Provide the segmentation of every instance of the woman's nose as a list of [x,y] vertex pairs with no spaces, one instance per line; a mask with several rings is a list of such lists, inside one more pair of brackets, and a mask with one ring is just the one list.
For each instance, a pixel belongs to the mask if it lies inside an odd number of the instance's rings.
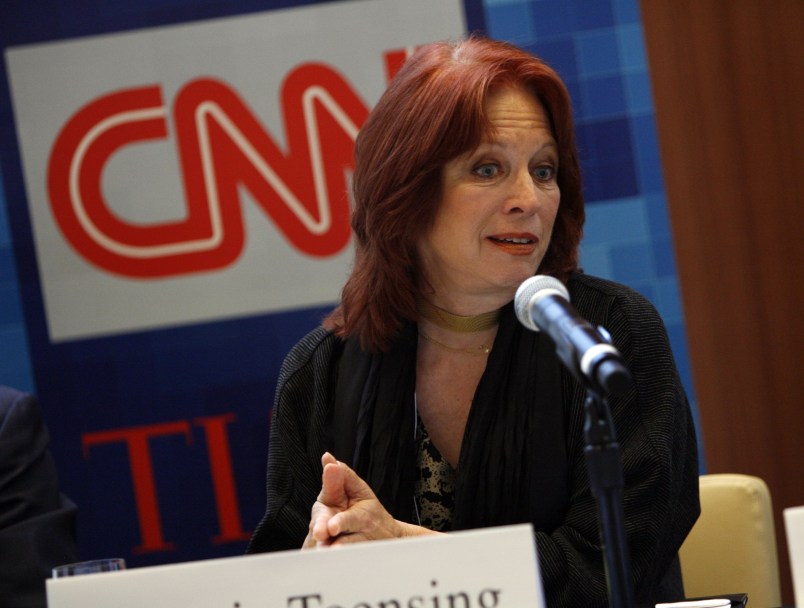
[[516,173],[512,178],[510,184],[510,190],[506,198],[505,207],[505,213],[535,213],[540,203],[539,198],[540,192],[529,170],[523,170]]

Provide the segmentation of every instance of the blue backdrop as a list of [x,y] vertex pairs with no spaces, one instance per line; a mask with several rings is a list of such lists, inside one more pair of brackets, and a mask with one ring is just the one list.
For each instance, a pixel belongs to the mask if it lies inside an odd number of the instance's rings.
[[[64,489],[80,506],[80,547],[84,557],[125,556],[132,566],[240,554],[264,507],[264,468],[271,401],[282,357],[299,337],[315,326],[328,307],[56,343],[49,339],[10,97],[6,62],[0,66],[0,323],[0,382],[38,393],[43,404]],[[584,177],[588,216],[581,260],[586,271],[631,285],[653,301],[664,318],[688,394],[694,397],[657,142],[654,114],[637,0],[484,0],[465,3],[468,28],[514,42],[545,58],[565,79],[573,96]],[[3,48],[294,6],[305,2],[240,0],[145,0],[137,3],[82,0],[5,0],[0,6],[0,44]]]

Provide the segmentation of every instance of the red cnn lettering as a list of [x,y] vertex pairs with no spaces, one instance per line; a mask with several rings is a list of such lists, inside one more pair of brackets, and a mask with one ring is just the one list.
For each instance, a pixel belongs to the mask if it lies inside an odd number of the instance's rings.
[[246,540],[250,539],[250,533],[243,531],[240,516],[229,443],[226,425],[235,420],[235,416],[232,412],[222,415],[198,418],[194,421],[196,425],[203,426],[205,433],[211,474],[220,529],[220,534],[212,538],[212,543],[217,544]]
[[127,446],[142,542],[140,546],[134,548],[135,553],[175,550],[175,545],[164,540],[156,490],[153,467],[149,446],[149,439],[161,436],[183,434],[187,443],[191,443],[190,425],[185,421],[172,422],[88,433],[82,435],[82,444],[85,458],[89,457],[90,448],[97,445],[123,442]]
[[245,187],[291,245],[308,256],[331,256],[344,249],[350,237],[347,175],[353,167],[353,141],[369,110],[338,71],[322,64],[311,63],[299,66],[287,75],[281,91],[281,106],[286,127],[287,153],[278,147],[242,99],[224,82],[203,78],[187,83],[176,95],[173,111],[177,145],[185,194],[185,217],[164,223],[135,224],[113,214],[102,192],[102,172],[112,155],[128,145],[167,138],[167,114],[159,86],[155,85],[118,91],[94,100],[75,113],[56,138],[49,161],[47,181],[50,202],[57,224],[73,248],[88,261],[110,272],[129,277],[165,277],[224,268],[237,260],[244,246],[244,231],[238,188]]
[[404,64],[407,58],[411,56],[416,47],[410,47],[408,48],[386,52],[384,56],[384,61],[387,81],[390,82]]

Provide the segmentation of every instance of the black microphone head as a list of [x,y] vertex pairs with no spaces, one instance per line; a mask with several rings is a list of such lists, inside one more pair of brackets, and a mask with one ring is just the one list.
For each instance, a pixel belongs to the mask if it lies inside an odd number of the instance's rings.
[[531,308],[542,298],[548,295],[557,295],[569,301],[569,292],[563,283],[554,277],[545,275],[536,275],[527,279],[520,285],[515,294],[514,303],[517,319],[526,327],[534,331],[541,330],[534,321],[530,312]]

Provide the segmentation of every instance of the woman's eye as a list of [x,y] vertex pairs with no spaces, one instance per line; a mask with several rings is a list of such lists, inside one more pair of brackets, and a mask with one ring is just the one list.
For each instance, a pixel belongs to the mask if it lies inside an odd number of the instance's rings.
[[499,170],[495,164],[485,164],[477,166],[474,170],[475,174],[481,177],[492,177],[496,176]]
[[555,169],[551,166],[539,166],[532,172],[535,178],[540,181],[549,181],[555,178]]

